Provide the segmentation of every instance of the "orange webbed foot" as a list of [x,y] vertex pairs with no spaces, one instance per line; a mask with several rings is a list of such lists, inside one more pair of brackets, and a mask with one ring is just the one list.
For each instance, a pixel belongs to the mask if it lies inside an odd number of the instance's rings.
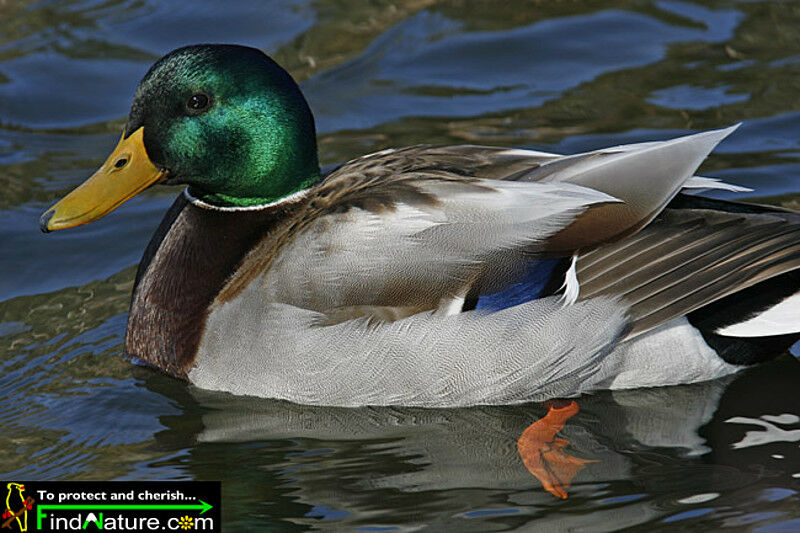
[[518,452],[529,472],[541,482],[545,490],[559,498],[565,499],[569,496],[566,491],[570,486],[572,480],[578,472],[584,468],[586,464],[596,461],[582,459],[568,455],[563,449],[570,443],[565,439],[555,436],[564,426],[567,420],[579,411],[578,405],[575,401],[571,401],[560,408],[550,404],[546,416],[527,427],[517,441]]

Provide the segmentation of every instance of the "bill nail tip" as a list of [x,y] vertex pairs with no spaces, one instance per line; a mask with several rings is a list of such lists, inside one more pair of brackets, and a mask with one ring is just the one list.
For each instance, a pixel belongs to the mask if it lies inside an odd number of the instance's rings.
[[54,213],[53,211],[46,211],[40,218],[39,224],[40,230],[44,233],[48,233],[51,231],[48,227],[49,222],[51,219]]

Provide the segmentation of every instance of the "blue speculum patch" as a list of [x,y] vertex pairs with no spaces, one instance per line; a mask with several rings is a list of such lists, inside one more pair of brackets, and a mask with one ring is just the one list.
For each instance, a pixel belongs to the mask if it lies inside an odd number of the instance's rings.
[[524,272],[519,281],[512,284],[500,291],[484,295],[480,295],[475,308],[488,311],[497,311],[511,307],[546,296],[545,291],[554,275],[562,270],[568,263],[569,259],[559,258],[555,259],[545,259],[533,260],[528,263]]

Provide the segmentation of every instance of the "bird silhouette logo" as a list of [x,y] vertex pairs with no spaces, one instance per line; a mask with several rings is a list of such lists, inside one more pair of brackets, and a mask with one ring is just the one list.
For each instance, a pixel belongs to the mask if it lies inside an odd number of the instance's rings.
[[31,497],[24,497],[25,486],[18,483],[11,482],[7,484],[8,491],[5,500],[5,509],[0,520],[0,530],[7,529],[13,531],[26,532],[28,525],[27,513],[32,507],[35,500]]

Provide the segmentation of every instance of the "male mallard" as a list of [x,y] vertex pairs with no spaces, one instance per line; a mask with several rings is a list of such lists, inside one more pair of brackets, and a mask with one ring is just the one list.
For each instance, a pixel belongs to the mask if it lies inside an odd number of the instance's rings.
[[258,49],[229,45],[199,45],[177,49],[157,62],[139,84],[121,140],[102,168],[45,213],[40,224],[45,232],[95,221],[154,183],[188,184],[164,218],[146,250],[136,276],[126,338],[126,352],[172,375],[209,389],[328,405],[398,404],[428,406],[513,403],[576,395],[594,389],[665,385],[710,379],[779,354],[800,336],[800,217],[791,211],[678,194],[683,187],[732,187],[693,174],[706,155],[736,127],[660,142],[629,145],[569,156],[484,146],[417,146],[386,150],[354,159],[322,177],[318,166],[313,117],[295,81]]

